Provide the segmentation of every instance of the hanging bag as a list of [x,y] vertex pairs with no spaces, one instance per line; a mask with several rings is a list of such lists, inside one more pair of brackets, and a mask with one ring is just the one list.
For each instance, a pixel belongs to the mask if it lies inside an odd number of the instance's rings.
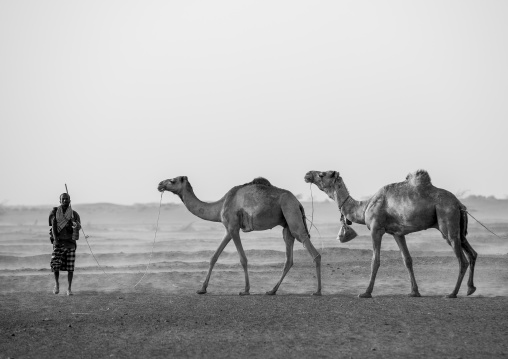
[[357,237],[357,234],[355,230],[349,226],[347,222],[352,223],[345,219],[345,218],[343,214],[341,214],[341,218],[340,220],[342,224],[342,225],[339,231],[337,238],[341,243],[345,243],[350,241],[356,237]]

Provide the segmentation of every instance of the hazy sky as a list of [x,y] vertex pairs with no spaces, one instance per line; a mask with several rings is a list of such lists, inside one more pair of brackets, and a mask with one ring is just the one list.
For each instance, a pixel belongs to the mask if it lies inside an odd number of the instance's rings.
[[[407,173],[420,168],[428,170],[435,185],[453,191],[507,198],[508,194],[508,27],[508,1],[293,1],[25,1],[0,1],[0,204],[56,204],[67,182],[74,203],[109,202],[122,204],[158,202],[157,184],[164,179],[186,174],[200,199],[216,200],[234,186],[264,175],[275,185],[309,197],[311,191],[302,178],[308,170],[339,170],[355,199],[372,194],[383,185],[404,180]],[[179,200],[174,195],[166,194],[163,202]],[[324,198],[314,186],[314,197]]]

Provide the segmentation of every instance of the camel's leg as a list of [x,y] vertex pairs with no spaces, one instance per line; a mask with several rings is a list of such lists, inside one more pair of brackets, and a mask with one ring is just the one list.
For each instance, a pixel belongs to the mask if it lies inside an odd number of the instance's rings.
[[468,267],[468,263],[462,250],[461,241],[459,237],[455,235],[449,239],[449,242],[454,251],[459,263],[459,273],[455,288],[452,293],[446,296],[448,298],[456,298],[462,282],[464,276],[466,272]]
[[203,284],[201,289],[197,291],[197,294],[204,294],[207,292],[207,288],[213,268],[219,257],[222,252],[231,239],[231,235],[227,232],[224,236],[222,241],[214,254],[211,258],[210,261],[209,269],[205,280]]
[[415,277],[414,275],[412,262],[412,258],[407,247],[405,236],[401,235],[393,235],[398,245],[405,265],[408,271],[409,276],[411,284],[411,293],[408,295],[411,297],[419,297],[421,296],[419,292]]
[[237,229],[235,230],[231,230],[232,237],[238,253],[240,257],[240,262],[243,268],[245,276],[245,289],[244,291],[239,293],[239,295],[249,295],[250,288],[248,271],[247,267],[248,261],[242,246],[241,241],[239,234],[239,230]]
[[438,207],[437,209],[438,223],[439,229],[445,239],[452,248],[456,256],[459,263],[459,275],[454,290],[450,294],[445,297],[449,298],[456,298],[464,276],[468,267],[468,262],[465,257],[462,246],[460,231],[460,212],[453,213],[445,210]]
[[294,238],[290,232],[288,227],[283,228],[283,236],[286,246],[286,259],[281,278],[272,290],[265,293],[268,295],[275,295],[284,278],[292,266],[293,264],[293,254]]
[[299,236],[295,234],[295,237],[301,241],[303,245],[308,251],[312,257],[315,263],[317,282],[317,290],[312,294],[315,296],[321,296],[321,256],[319,252],[314,247],[310,240],[310,236],[306,233]]
[[373,226],[371,233],[373,244],[373,255],[371,265],[371,271],[370,282],[368,287],[365,293],[359,295],[360,298],[371,298],[376,276],[380,265],[380,252],[382,237],[385,231],[380,229],[376,229]]
[[313,245],[310,240],[310,236],[305,225],[303,215],[301,211],[299,202],[295,200],[295,202],[290,201],[284,202],[280,205],[282,210],[290,232],[307,250],[315,262],[317,281],[317,290],[312,295],[321,296],[321,256],[320,254]]
[[462,237],[461,245],[468,258],[470,267],[470,272],[468,282],[468,288],[467,295],[471,295],[472,294],[476,291],[476,287],[474,285],[474,271],[477,255],[476,251],[472,248],[467,239],[463,238]]

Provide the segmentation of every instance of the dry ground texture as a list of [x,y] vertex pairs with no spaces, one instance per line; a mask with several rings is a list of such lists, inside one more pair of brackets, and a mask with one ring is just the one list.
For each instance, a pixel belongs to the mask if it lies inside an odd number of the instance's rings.
[[192,294],[181,295],[157,293],[80,292],[78,296],[68,298],[63,296],[14,294],[2,295],[0,343],[2,358],[46,358],[75,357],[93,358],[118,357],[197,357],[209,358],[246,357],[295,358],[322,357],[363,358],[367,357],[400,358],[414,357],[475,358],[508,357],[508,322],[506,312],[508,301],[507,297],[444,299],[440,297],[407,298],[401,295],[381,296],[368,300],[361,300],[349,295],[330,295],[319,298],[306,295],[283,295],[275,296],[253,295],[246,297],[225,294],[200,296]]

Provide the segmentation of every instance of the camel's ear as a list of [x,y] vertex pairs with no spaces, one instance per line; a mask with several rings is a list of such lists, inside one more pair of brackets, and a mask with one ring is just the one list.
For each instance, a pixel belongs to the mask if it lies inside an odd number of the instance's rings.
[[188,180],[187,176],[182,176],[182,181],[188,181]]

